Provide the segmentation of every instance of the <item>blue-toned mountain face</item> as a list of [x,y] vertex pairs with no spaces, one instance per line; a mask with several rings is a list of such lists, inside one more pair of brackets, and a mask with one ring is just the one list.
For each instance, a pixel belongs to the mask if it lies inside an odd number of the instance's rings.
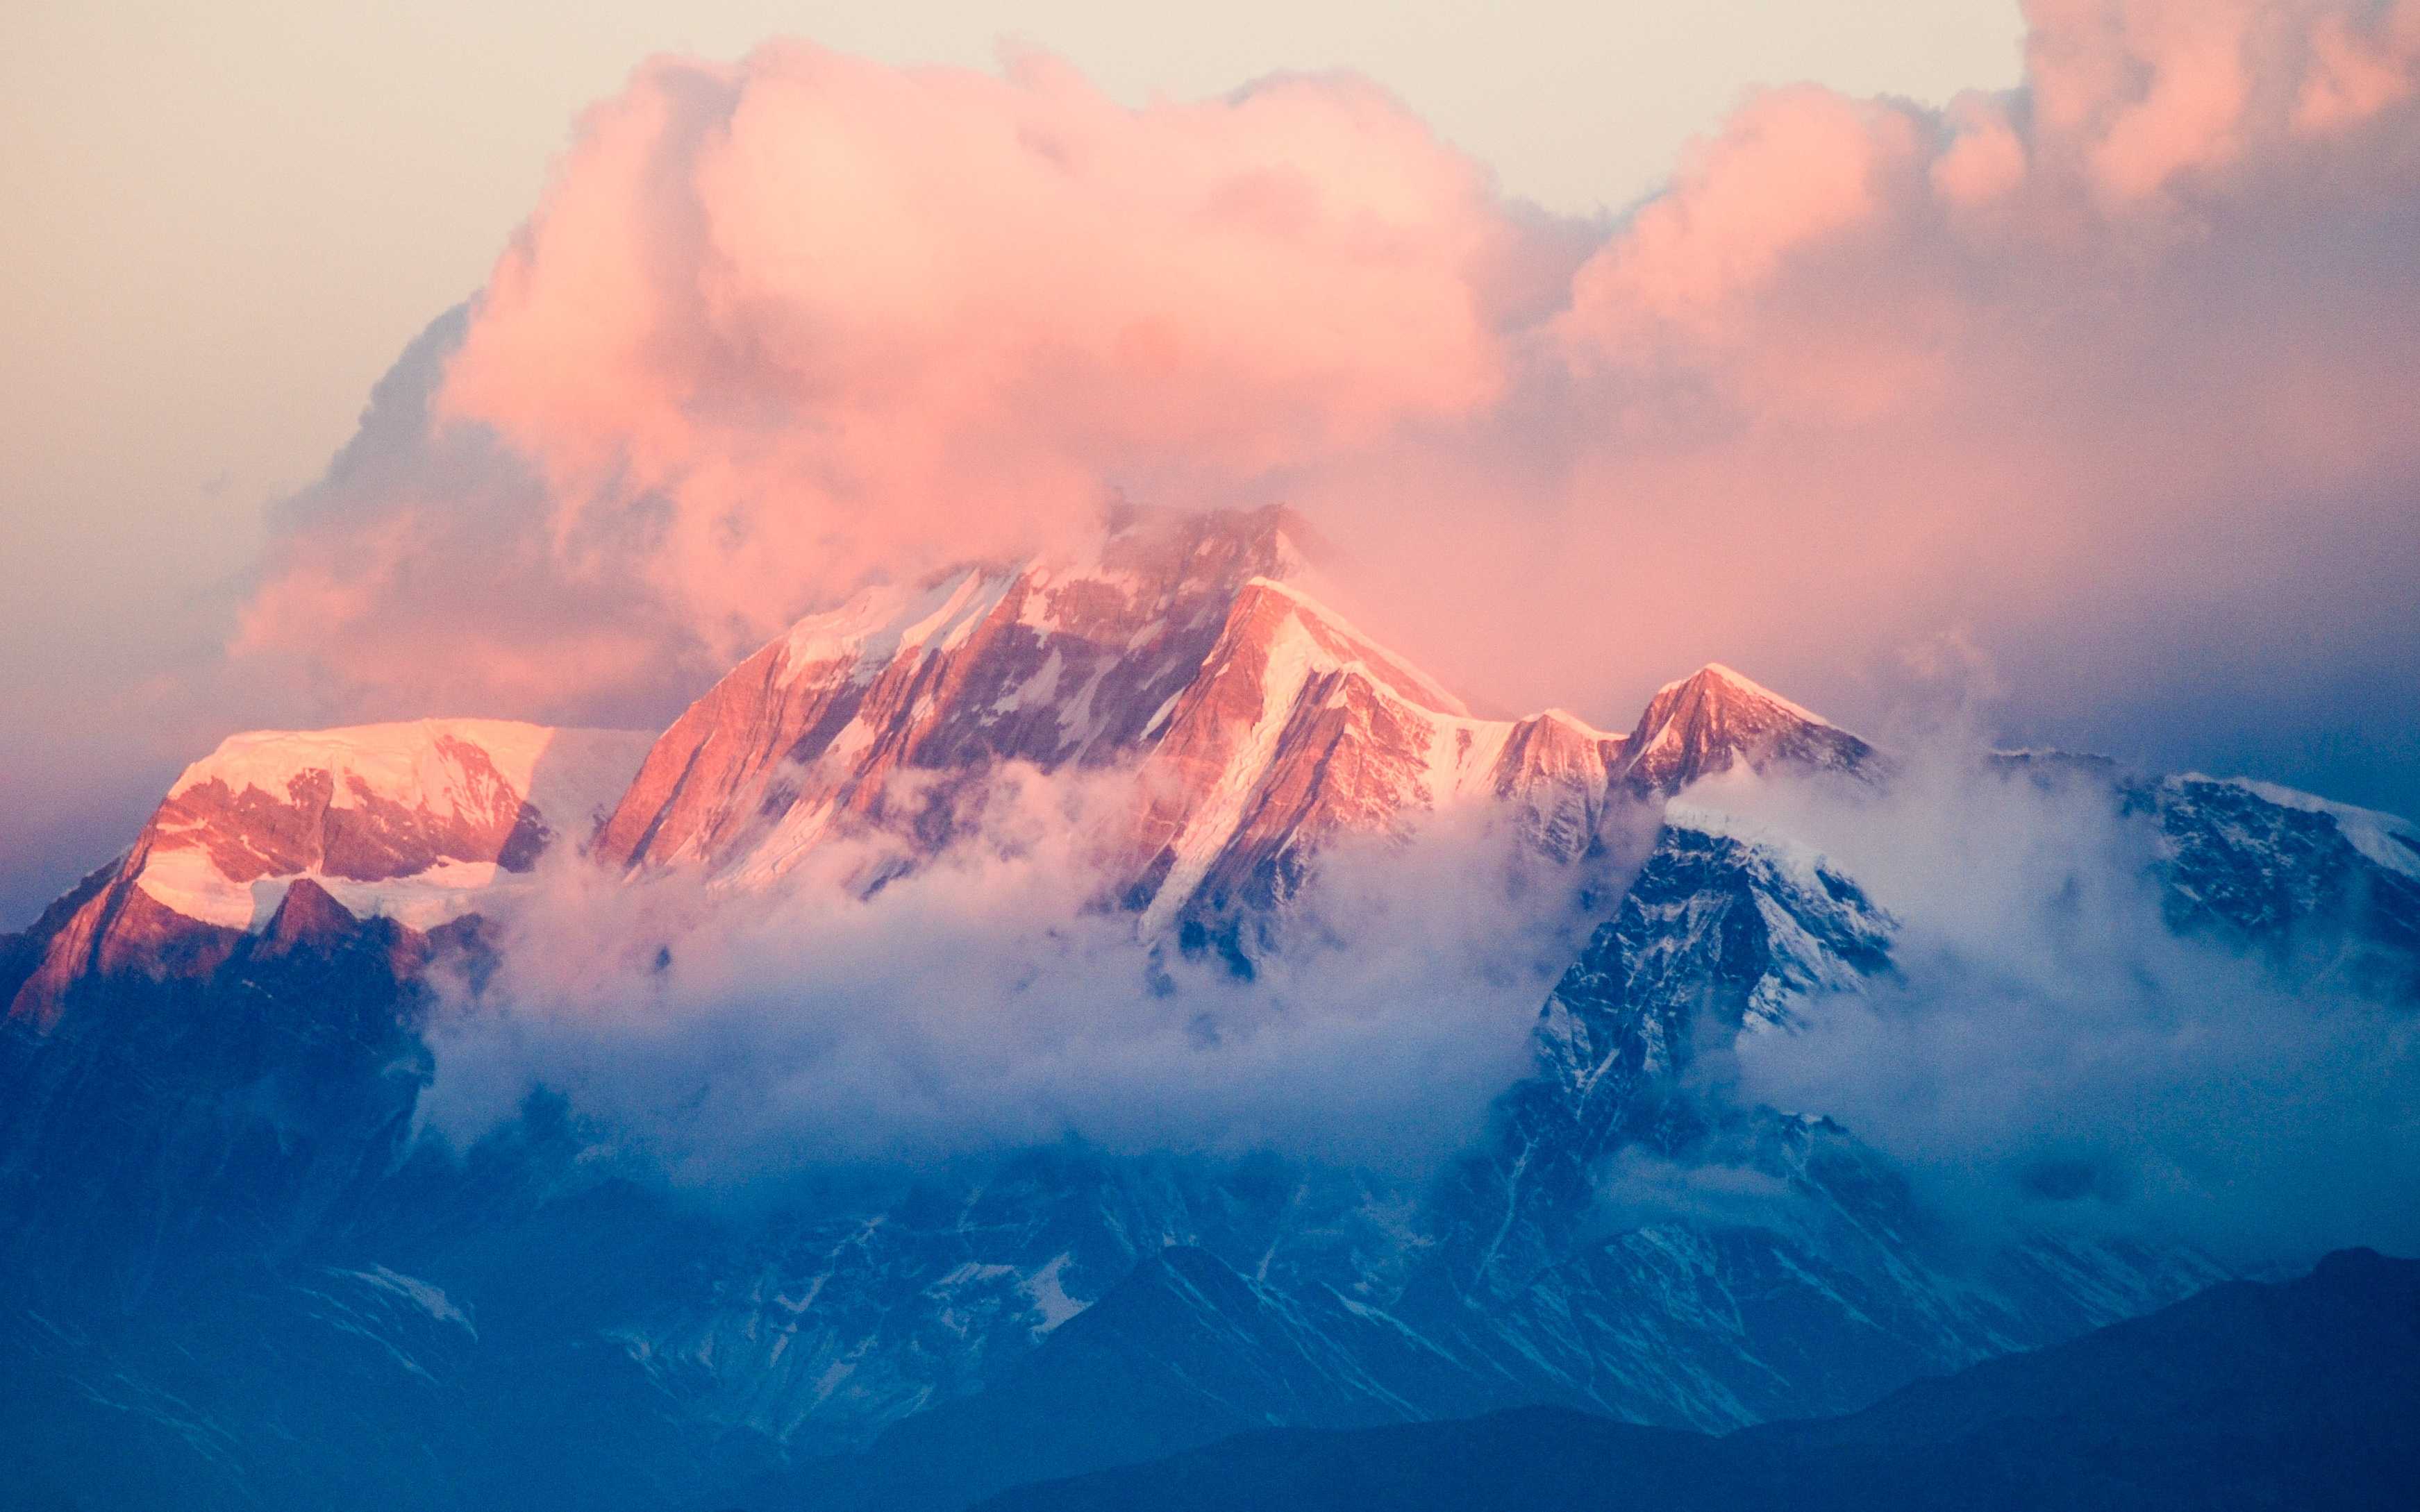
[[1467,1420],[1351,1431],[1262,1430],[1167,1460],[1028,1487],[982,1504],[990,1512],[1269,1507],[1321,1509],[1382,1505],[1406,1512],[1653,1506],[1679,1511],[1780,1504],[1820,1512],[1888,1506],[1983,1509],[2086,1508],[2152,1512],[2289,1506],[2351,1512],[2407,1505],[2420,1493],[2420,1444],[2408,1430],[2420,1382],[2420,1264],[2353,1250],[2326,1257],[2312,1273],[2279,1286],[2229,1282],[2149,1317],[2113,1325],[2077,1341],[1920,1381],[1856,1415],[1753,1428],[1717,1439],[1534,1407]]
[[[1560,717],[1481,721],[1280,579],[1290,551],[1259,517],[1236,538],[1128,541],[1104,563],[943,583],[908,606],[874,605],[776,642],[640,757],[629,741],[511,729],[265,737],[188,779],[137,847],[0,950],[0,1421],[29,1504],[331,1507],[953,1506],[1019,1483],[1172,1453],[1251,1427],[1360,1427],[1544,1404],[1702,1432],[1861,1408],[1904,1384],[2149,1312],[2223,1278],[2211,1258],[2134,1234],[2034,1226],[1977,1240],[1854,1129],[1738,1097],[1725,1068],[1754,1036],[1792,1036],[1900,981],[1903,928],[1857,877],[1790,838],[1670,797],[1716,775],[1887,790],[1898,768],[1862,742],[1721,668],[1668,687],[1627,737]],[[1142,820],[1103,888],[1144,937],[1253,970],[1340,837],[1394,838],[1460,803],[1500,815],[1582,918],[1559,978],[1535,1007],[1529,1067],[1497,1096],[1484,1134],[1445,1161],[1373,1168],[1297,1154],[1110,1153],[1077,1141],[889,1166],[814,1162],[734,1198],[655,1180],[578,1103],[543,1091],[466,1152],[423,1134],[432,1024],[483,1011],[537,848],[593,831],[598,867],[697,867],[730,906],[750,907],[831,834],[903,836],[869,889],[934,856],[998,759],[1135,774]],[[2411,1000],[2420,958],[2420,861],[2407,825],[2275,790],[2030,759],[2002,776],[2082,786],[2140,846],[2170,929],[2304,979]],[[948,810],[900,802],[902,775],[954,789]],[[340,843],[371,818],[375,868]],[[550,787],[544,749],[580,753]]]

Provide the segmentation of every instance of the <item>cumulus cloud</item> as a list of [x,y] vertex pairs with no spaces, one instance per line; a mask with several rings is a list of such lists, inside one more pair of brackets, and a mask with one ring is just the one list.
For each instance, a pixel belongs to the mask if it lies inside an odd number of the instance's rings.
[[1235,1155],[1264,1149],[1386,1170],[1416,1170],[1476,1136],[1492,1099],[1527,1071],[1536,1011],[1586,926],[1560,871],[1551,882],[1507,834],[1474,814],[1438,820],[1411,840],[1333,848],[1248,978],[1212,950],[1188,955],[1139,936],[1132,914],[1104,907],[1101,843],[1131,799],[1117,775],[1049,778],[1011,771],[985,801],[979,825],[939,856],[902,874],[879,838],[825,847],[772,891],[731,895],[678,874],[626,880],[562,860],[504,931],[500,972],[439,1017],[432,1031],[438,1073],[421,1111],[434,1131],[463,1146],[511,1118],[535,1088],[565,1096],[607,1142],[680,1183],[727,1189],[770,1173],[967,1156],[1073,1139],[1113,1151]]
[[[1796,85],[1760,91],[1686,154],[1665,191],[1603,224],[1507,203],[1482,171],[1371,85],[1341,75],[1273,78],[1219,100],[1120,105],[1046,55],[1018,54],[998,72],[890,68],[785,43],[729,65],[658,59],[591,113],[486,286],[405,354],[325,479],[284,507],[238,640],[349,713],[472,712],[645,723],[787,620],[867,579],[1055,543],[1120,495],[1178,504],[1292,502],[1346,550],[1354,618],[1483,701],[1577,705],[1615,724],[1676,670],[1728,659],[1813,702],[1855,714],[1964,677],[2004,732],[2281,776],[2388,806],[2420,808],[2420,628],[2408,580],[2420,541],[2420,0],[2031,0],[2024,85],[1931,107]],[[824,907],[840,873],[751,918],[662,881],[621,893],[566,871],[504,985],[530,1011],[462,1018],[435,1103],[443,1127],[475,1132],[535,1080],[573,1084],[683,1169],[793,1139],[863,1151],[1060,1134],[1211,1147],[1403,1124],[1445,1140],[1518,1065],[1534,983],[1487,939],[1533,940],[1535,924],[1337,893],[1358,927],[1350,957],[1303,944],[1254,984],[1150,954],[1082,903],[1076,856],[998,838],[846,910]],[[2412,1174],[2408,1031],[2357,993],[2313,999],[2158,931],[2135,830],[2027,790],[1919,789],[1830,829],[1834,845],[1909,921],[1901,987],[1745,1056],[1757,1094],[1836,1113],[1900,1157],[2001,1200],[2143,1205],[2220,1238],[2291,1190],[2321,1235]],[[1413,967],[1441,927],[1462,965],[1434,988]]]
[[[784,43],[729,65],[658,59],[591,112],[485,287],[405,353],[323,481],[285,505],[237,640],[348,715],[460,711],[644,724],[788,620],[868,579],[1057,543],[1121,496],[1185,505],[1291,501],[1344,549],[1353,618],[1484,702],[1575,704],[1615,724],[1675,671],[1725,659],[1836,712],[1981,687],[1999,732],[2260,771],[2390,806],[2420,808],[2420,629],[2408,581],[2420,539],[2420,0],[2031,0],[2023,85],[1931,107],[1794,85],[1753,93],[1627,215],[1588,224],[1507,202],[1483,171],[1368,83],[1333,75],[1272,78],[1218,100],[1120,105],[1046,55],[1017,54],[998,72],[891,68]],[[1254,983],[1137,947],[1124,922],[1085,910],[1084,859],[1013,825],[852,908],[829,906],[865,857],[837,853],[783,905],[734,912],[673,879],[624,890],[564,869],[497,989],[519,1007],[454,1019],[433,1116],[468,1138],[537,1082],[570,1087],[676,1171],[754,1164],[787,1146],[881,1154],[1076,1134],[1111,1144],[1446,1147],[1522,1063],[1544,920],[1436,889],[1355,887],[1349,856],[1326,882],[1353,949],[1299,939]],[[2218,1242],[2302,1202],[2299,1234],[2346,1234],[2414,1164],[2409,1028],[2356,992],[2313,997],[2159,929],[2136,830],[2076,798],[1922,773],[1885,813],[1796,813],[1909,921],[1899,987],[1742,1055],[1750,1094],[1837,1115],[1971,1204],[2149,1211]],[[1454,965],[1432,982],[1423,950],[1441,933]],[[1031,805],[1081,801],[1036,779]]]
[[286,511],[239,644],[299,662],[350,708],[434,701],[551,715],[661,706],[795,614],[872,577],[1027,548],[1088,527],[1105,500],[1297,505],[1357,563],[1356,616],[1460,686],[1510,705],[1574,704],[1616,721],[1676,669],[1728,658],[1832,707],[1880,707],[1907,647],[1958,628],[2007,671],[2009,725],[2192,762],[2209,750],[2388,804],[2420,798],[2407,741],[2420,696],[2388,671],[2420,657],[2401,563],[2420,555],[2420,0],[2034,0],[2023,87],[1931,108],[1795,85],[1760,92],[1684,157],[1668,189],[1609,225],[1564,220],[1505,201],[1484,172],[1368,83],[1335,75],[1271,78],[1219,100],[1119,105],[1047,55],[1017,54],[998,73],[885,67],[787,43],[729,66],[658,59],[584,117],[542,201],[471,305],[406,358],[334,473]]
[[587,116],[544,198],[466,316],[424,338],[365,424],[365,442],[411,464],[373,481],[346,465],[294,516],[243,630],[246,647],[299,646],[368,690],[415,687],[428,659],[423,637],[484,639],[502,696],[547,696],[537,662],[578,695],[610,692],[702,643],[725,658],[871,575],[911,575],[943,562],[1023,551],[1089,527],[1121,492],[1191,506],[1226,503],[1270,472],[1363,444],[1404,420],[1456,414],[1490,404],[1501,382],[1500,304],[1522,298],[1526,249],[1481,172],[1372,85],[1343,77],[1267,79],[1226,99],[1123,108],[1047,56],[1017,54],[999,77],[957,69],[894,69],[784,42],[731,66],[658,59]]

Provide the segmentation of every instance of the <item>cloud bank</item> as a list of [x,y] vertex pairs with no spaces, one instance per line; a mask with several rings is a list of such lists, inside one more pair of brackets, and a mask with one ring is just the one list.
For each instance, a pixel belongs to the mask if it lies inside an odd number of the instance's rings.
[[1708,1089],[1725,1099],[1831,1117],[1910,1172],[1944,1212],[1990,1228],[2055,1227],[2181,1239],[2243,1264],[2302,1262],[2346,1243],[2420,1250],[2420,1225],[2407,1197],[2420,1183],[2420,1019],[2409,995],[2410,960],[2391,974],[2358,970],[2334,918],[2316,919],[2304,937],[2247,943],[2172,930],[2164,916],[2155,825],[2122,811],[2103,775],[2009,776],[1978,764],[1973,745],[1939,735],[1915,753],[1888,794],[1857,795],[1792,783],[1702,790],[1745,834],[1781,833],[1819,848],[1898,918],[1893,977],[1807,1007],[1803,1032],[1749,1034],[1713,1062]]
[[551,864],[541,892],[509,916],[498,974],[433,1021],[437,1077],[421,1108],[427,1125],[459,1148],[511,1119],[533,1089],[561,1094],[610,1147],[681,1184],[724,1191],[835,1165],[922,1164],[1074,1140],[1109,1151],[1235,1156],[1264,1149],[1381,1170],[1416,1171],[1478,1136],[1493,1099],[1528,1071],[1538,1008],[1587,928],[1563,869],[1548,869],[1484,814],[1446,815],[1404,842],[1377,840],[1332,847],[1248,980],[1212,950],[1188,955],[1138,935],[1132,913],[1107,907],[1099,841],[1127,811],[1133,791],[1125,773],[1070,778],[1008,771],[966,838],[864,896],[865,878],[900,872],[880,838],[826,845],[772,890],[723,893],[679,873],[625,880],[573,857]]
[[1371,85],[1342,75],[1267,79],[1220,100],[1120,105],[1046,55],[1017,54],[999,73],[885,67],[787,43],[727,66],[659,58],[586,116],[539,206],[474,300],[406,355],[328,480],[287,506],[237,640],[241,652],[295,665],[337,706],[423,704],[589,719],[664,707],[793,616],[872,577],[1032,547],[1089,527],[1106,501],[1297,504],[1357,563],[1356,617],[1468,690],[1517,706],[1563,702],[1616,717],[1673,671],[1716,657],[1852,713],[1880,705],[1909,646],[1962,636],[2002,669],[2011,727],[2204,764],[2249,764],[2390,807],[2420,805],[2420,691],[2393,672],[2420,659],[2403,567],[2420,556],[2420,5],[2309,0],[2035,0],[2023,88],[1930,107],[1793,86],[1759,92],[1682,162],[1668,188],[1608,226],[1556,220],[1505,200],[1483,171]]
[[[626,879],[560,855],[504,924],[501,969],[431,1021],[437,1072],[420,1116],[458,1149],[511,1122],[535,1089],[565,1097],[602,1153],[718,1198],[777,1190],[803,1174],[939,1166],[1064,1141],[1118,1153],[1232,1158],[1258,1152],[1371,1173],[1409,1192],[1485,1137],[1498,1096],[1535,1069],[1537,1011],[1593,923],[1570,872],[1541,863],[1483,811],[1448,811],[1401,841],[1378,839],[1331,848],[1249,977],[1137,936],[1131,914],[1104,907],[1103,845],[1132,796],[1119,773],[1073,778],[1014,769],[984,802],[980,822],[938,857],[904,872],[879,836],[829,846],[772,891],[723,892],[680,872]],[[2123,809],[2105,771],[2012,776],[1983,762],[1967,731],[1902,741],[1887,791],[1778,777],[1717,779],[1683,794],[1676,822],[1823,855],[1895,919],[1890,972],[1794,1003],[1795,1030],[1746,1033],[1701,1023],[1686,1089],[1714,1108],[1825,1115],[1913,1179],[1931,1215],[1977,1241],[2058,1230],[2185,1242],[2243,1266],[2301,1262],[2346,1243],[2420,1250],[2420,1028],[2406,956],[2391,974],[2354,969],[2336,919],[2316,919],[2307,938],[2247,942],[2173,930],[2164,914],[2157,825]],[[1608,1229],[1670,1220],[1794,1227],[1793,1189],[1727,1134],[1671,1158],[1625,1149],[1601,1174]],[[1644,857],[1652,811],[1613,818],[1599,899]]]

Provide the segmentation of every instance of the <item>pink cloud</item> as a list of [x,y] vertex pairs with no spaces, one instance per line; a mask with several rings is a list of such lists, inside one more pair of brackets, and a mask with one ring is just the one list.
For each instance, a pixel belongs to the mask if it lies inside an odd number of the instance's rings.
[[1792,254],[1870,221],[1882,212],[1889,192],[1883,180],[1918,151],[1917,127],[1908,113],[1887,105],[1854,100],[1811,85],[1758,94],[1740,109],[1717,136],[1694,146],[1670,189],[1647,206],[1575,279],[1573,324],[1617,342],[1632,322],[1652,319],[1702,327],[1731,323],[1739,305],[1761,293]]
[[2310,35],[2310,65],[2295,101],[2293,124],[2304,132],[2326,132],[2360,123],[2412,96],[2420,69],[2420,0],[2405,0],[2363,18],[2332,12],[2319,17]]
[[[1113,493],[1176,504],[1295,501],[1359,561],[1357,618],[1473,694],[1624,717],[1649,687],[1701,660],[1727,659],[1820,702],[1872,699],[1907,651],[1955,629],[1985,652],[2018,706],[2092,710],[2157,740],[2146,697],[2247,699],[2295,679],[2420,655],[2407,592],[2377,564],[2420,555],[2420,0],[2034,0],[2024,87],[1933,109],[1797,86],[1761,91],[1688,154],[1667,191],[1610,225],[1557,220],[1503,201],[1484,173],[1373,86],[1344,77],[1277,78],[1218,100],[1121,106],[1047,56],[1018,56],[1001,74],[886,67],[786,44],[726,67],[659,59],[594,111],[456,336],[432,344],[339,471],[289,513],[246,622],[246,649],[304,659],[357,712],[580,713],[665,701],[795,614],[873,575],[1032,547],[1086,528]],[[2392,730],[2412,699],[2341,715]]]
[[1968,92],[1952,100],[1944,116],[1953,134],[1931,165],[1930,177],[1932,190],[1947,206],[1972,210],[1996,203],[2016,190],[2025,178],[2028,164],[2025,145],[2002,100],[1989,95]]
[[1501,360],[1477,280],[1509,229],[1481,173],[1374,88],[1348,79],[1276,79],[1222,100],[1122,107],[1047,57],[1016,58],[1003,78],[955,69],[895,69],[799,45],[778,45],[728,69],[659,60],[590,117],[541,208],[497,268],[444,381],[441,414],[489,427],[543,467],[564,539],[589,515],[653,493],[672,504],[644,575],[672,602],[764,632],[854,577],[952,555],[1013,550],[1090,518],[1122,482],[1212,502],[1271,471],[1373,440],[1403,419],[1461,414],[1492,399]]

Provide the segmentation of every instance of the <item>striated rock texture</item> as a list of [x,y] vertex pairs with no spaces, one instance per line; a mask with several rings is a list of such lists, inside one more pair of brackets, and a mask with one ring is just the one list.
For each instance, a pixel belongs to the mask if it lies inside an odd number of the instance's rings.
[[908,827],[946,810],[930,793],[901,815],[892,781],[903,774],[976,775],[999,762],[1022,761],[1048,770],[1125,761],[1146,744],[1225,632],[1241,585],[1299,569],[1296,526],[1280,510],[1247,516],[1143,516],[1112,534],[1090,559],[963,568],[917,587],[872,589],[837,610],[811,617],[741,663],[686,712],[657,743],[598,836],[598,856],[616,865],[692,863],[744,879],[778,876],[830,829],[856,819],[891,818]]

